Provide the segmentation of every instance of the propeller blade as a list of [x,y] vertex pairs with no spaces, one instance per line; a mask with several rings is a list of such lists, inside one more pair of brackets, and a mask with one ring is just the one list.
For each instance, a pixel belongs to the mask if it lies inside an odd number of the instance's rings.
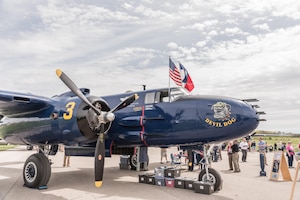
[[104,169],[105,151],[105,146],[104,129],[104,125],[103,123],[101,124],[100,133],[98,137],[95,152],[95,168],[94,166],[95,174],[95,185],[96,187],[100,187],[102,186],[102,182]]
[[112,121],[114,118],[113,112],[121,109],[124,108],[129,105],[139,97],[137,96],[139,95],[135,94],[128,97],[118,105],[114,108],[105,116],[106,120],[103,120],[101,117],[100,121],[102,121],[100,129],[100,134],[99,134],[96,146],[95,153],[95,186],[97,187],[101,187],[102,185],[103,174],[104,170],[105,150],[104,125],[106,121]]
[[97,114],[98,115],[102,114],[101,113],[96,107],[92,105],[92,104],[83,94],[78,88],[72,80],[64,73],[59,69],[57,69],[56,72],[57,76],[61,79],[70,90],[75,94],[84,102],[94,110]]
[[139,98],[140,97],[136,94],[134,94],[128,97],[115,107],[110,111],[113,112],[117,111],[126,107]]

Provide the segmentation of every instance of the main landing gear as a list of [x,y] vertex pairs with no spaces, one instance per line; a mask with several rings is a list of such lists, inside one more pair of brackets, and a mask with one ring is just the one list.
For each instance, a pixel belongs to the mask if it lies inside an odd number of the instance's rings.
[[24,187],[25,186],[31,188],[37,188],[46,187],[51,175],[51,168],[50,163],[47,157],[44,155],[40,153],[36,153],[36,154],[31,155],[26,161],[24,165],[23,172]]
[[23,174],[24,186],[31,188],[36,188],[40,189],[47,188],[47,184],[50,178],[51,174],[51,168],[49,160],[46,156],[46,152],[43,147],[40,147],[40,152],[42,153],[36,153],[30,156],[25,162],[23,169]]
[[222,180],[221,176],[219,172],[212,168],[209,168],[209,164],[208,160],[210,155],[211,148],[214,146],[212,144],[211,147],[206,153],[206,146],[205,144],[203,148],[204,150],[204,164],[205,168],[199,172],[198,181],[209,182],[214,184],[214,191],[216,191],[221,190],[222,186]]

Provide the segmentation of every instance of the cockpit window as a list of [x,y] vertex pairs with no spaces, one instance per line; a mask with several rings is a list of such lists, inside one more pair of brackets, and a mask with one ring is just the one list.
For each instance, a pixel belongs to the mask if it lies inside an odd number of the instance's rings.
[[155,92],[148,92],[150,93],[146,93],[145,98],[145,104],[153,104],[155,99]]
[[171,91],[171,98],[172,96],[174,100],[181,96],[188,95],[188,93],[182,88],[172,88]]
[[179,97],[181,96],[188,95],[188,93],[181,88],[171,88],[170,93],[171,94],[169,98],[169,90],[167,89],[168,90],[163,90],[159,92],[157,92],[157,96],[159,93],[160,98],[160,102],[171,102],[175,100]]
[[179,97],[187,95],[190,95],[184,89],[180,88],[171,88],[170,91],[170,98],[169,95],[169,89],[164,89],[160,91],[154,92],[149,92],[145,94],[145,104],[150,104],[162,102],[170,102],[174,101]]

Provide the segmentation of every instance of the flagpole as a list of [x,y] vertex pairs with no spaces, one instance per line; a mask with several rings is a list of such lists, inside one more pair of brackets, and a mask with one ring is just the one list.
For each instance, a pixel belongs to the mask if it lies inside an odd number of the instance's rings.
[[170,78],[171,80],[170,75],[170,61],[171,57],[169,55],[169,68],[168,66],[169,74],[169,78],[168,91],[169,101],[170,103],[171,99],[170,92],[171,92],[170,85]]
[[[182,81],[182,75],[180,65],[181,65],[180,61],[178,61],[179,65],[179,70],[181,79],[181,83]],[[182,83],[181,88],[183,88],[183,83]]]

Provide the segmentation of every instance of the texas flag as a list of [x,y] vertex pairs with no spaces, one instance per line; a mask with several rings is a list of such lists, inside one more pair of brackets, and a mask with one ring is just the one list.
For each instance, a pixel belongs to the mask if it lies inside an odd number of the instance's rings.
[[181,75],[182,83],[182,87],[183,87],[189,91],[190,92],[194,89],[194,85],[191,78],[188,73],[184,66],[180,63],[179,63]]

